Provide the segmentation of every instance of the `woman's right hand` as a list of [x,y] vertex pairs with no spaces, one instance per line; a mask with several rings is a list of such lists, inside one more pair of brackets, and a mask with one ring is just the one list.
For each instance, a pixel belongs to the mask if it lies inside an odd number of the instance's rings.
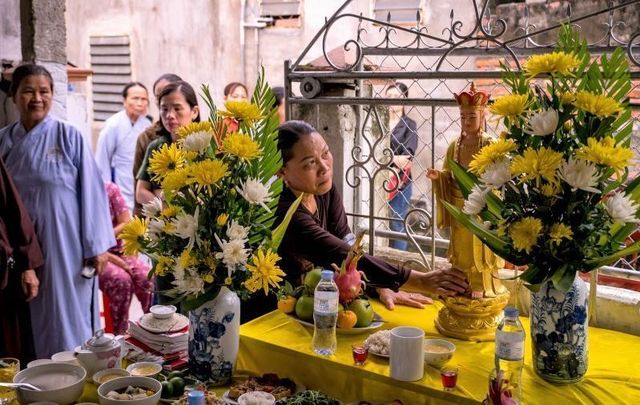
[[414,291],[425,292],[434,296],[452,296],[461,294],[468,290],[469,286],[464,273],[455,269],[448,269],[444,270],[433,270],[426,272],[411,271],[409,278],[406,284],[403,288]]
[[439,177],[439,171],[432,168],[431,168],[427,170],[427,177],[432,180],[437,180]]

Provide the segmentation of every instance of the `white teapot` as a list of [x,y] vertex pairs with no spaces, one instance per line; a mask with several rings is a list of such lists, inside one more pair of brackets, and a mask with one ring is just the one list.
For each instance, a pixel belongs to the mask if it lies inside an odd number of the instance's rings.
[[96,332],[95,335],[90,338],[82,345],[75,348],[75,355],[79,362],[87,371],[87,375],[91,376],[98,371],[109,368],[121,368],[121,363],[123,355],[123,348],[124,336],[118,336],[115,337],[111,334],[105,334],[102,329]]

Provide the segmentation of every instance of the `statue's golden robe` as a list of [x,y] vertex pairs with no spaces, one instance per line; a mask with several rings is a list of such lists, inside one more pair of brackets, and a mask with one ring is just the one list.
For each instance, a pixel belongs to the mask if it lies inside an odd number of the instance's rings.
[[[453,176],[448,163],[449,159],[453,160],[458,154],[456,149],[458,145],[457,140],[450,144],[447,150],[445,162],[437,180],[433,181],[434,190],[438,203],[436,207],[437,221],[438,228],[450,228],[450,241],[448,251],[448,258],[453,267],[465,273],[468,279],[472,293],[483,293],[482,297],[495,297],[499,294],[503,293],[507,290],[498,279],[494,277],[498,270],[504,266],[504,260],[496,255],[463,225],[457,222],[449,213],[440,201],[446,201],[461,209],[463,208],[465,199]],[[490,138],[483,135],[480,147],[490,142]]]

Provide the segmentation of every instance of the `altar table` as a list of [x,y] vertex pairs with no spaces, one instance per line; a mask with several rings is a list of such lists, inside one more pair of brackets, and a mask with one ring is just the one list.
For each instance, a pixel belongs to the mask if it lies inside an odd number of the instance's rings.
[[[338,347],[335,355],[328,357],[317,356],[311,349],[312,331],[277,310],[241,326],[240,333],[240,349],[236,369],[240,371],[260,374],[270,372],[290,378],[310,389],[317,389],[348,403],[355,400],[384,401],[399,399],[406,404],[477,404],[484,399],[488,390],[488,376],[494,365],[494,342],[471,342],[445,337],[456,345],[457,349],[448,365],[459,366],[458,386],[451,392],[443,392],[438,369],[425,365],[424,379],[414,382],[403,382],[390,379],[388,360],[370,355],[365,366],[354,367],[351,352],[351,344],[362,342],[369,334],[351,335],[338,334]],[[589,328],[589,368],[584,380],[572,385],[553,385],[536,376],[531,364],[531,343],[528,333],[529,323],[527,318],[520,318],[527,332],[525,346],[525,368],[523,372],[523,403],[566,404],[640,404],[640,337],[598,328]],[[435,328],[434,321],[439,305],[429,305],[424,310],[397,306],[392,312],[376,301],[372,301],[375,311],[386,321],[381,328],[386,330],[403,324],[424,328],[426,338],[433,337],[442,338]]]

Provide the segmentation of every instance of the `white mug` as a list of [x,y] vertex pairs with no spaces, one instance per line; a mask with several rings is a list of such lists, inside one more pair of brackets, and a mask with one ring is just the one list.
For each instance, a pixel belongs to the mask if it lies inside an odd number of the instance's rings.
[[414,327],[397,327],[391,330],[390,345],[390,376],[394,379],[404,381],[414,381],[422,379],[424,372],[424,330]]

